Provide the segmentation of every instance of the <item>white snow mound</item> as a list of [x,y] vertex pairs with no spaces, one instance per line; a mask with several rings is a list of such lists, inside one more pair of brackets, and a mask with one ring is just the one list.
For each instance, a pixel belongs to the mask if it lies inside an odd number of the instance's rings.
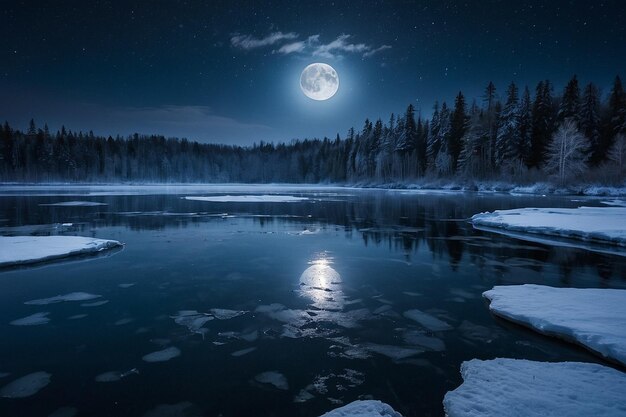
[[183,198],[187,200],[214,202],[274,202],[272,203],[281,202],[296,202],[308,200],[310,199],[307,197],[302,197],[287,195],[279,195],[268,194],[264,195],[229,195],[207,196],[187,196]]
[[392,407],[385,403],[375,400],[358,400],[344,406],[333,410],[324,414],[320,417],[394,417],[403,417],[400,413],[396,412]]
[[581,207],[577,208],[526,208],[507,210],[498,210],[474,215],[471,220],[473,225],[478,228],[484,227],[502,229],[509,231],[538,234],[579,239],[588,241],[626,246],[626,207]]
[[541,333],[560,337],[578,343],[596,353],[626,365],[626,290],[614,289],[593,289],[559,288],[530,284],[523,285],[497,286],[491,290],[484,292],[483,296],[491,301],[489,308],[494,314],[531,328]]
[[566,362],[554,363],[502,358],[485,361],[475,359],[461,364],[461,371],[464,381],[460,387],[446,394],[443,403],[447,417],[502,417],[515,416],[534,417],[557,416],[580,417],[586,416],[603,417],[626,416],[626,374],[611,368],[591,363]]
[[94,253],[123,245],[119,242],[114,240],[95,239],[95,238],[75,236],[20,236],[10,237],[2,236],[0,239],[0,267],[34,263],[76,255]]

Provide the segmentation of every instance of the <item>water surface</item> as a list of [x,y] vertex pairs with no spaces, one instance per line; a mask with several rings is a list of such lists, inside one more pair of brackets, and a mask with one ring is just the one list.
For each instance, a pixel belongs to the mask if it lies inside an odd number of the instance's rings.
[[[461,384],[460,363],[473,358],[513,357],[545,361],[602,361],[580,348],[540,335],[492,317],[480,294],[494,285],[534,283],[556,286],[626,288],[626,258],[568,247],[556,247],[474,230],[466,219],[478,212],[517,207],[573,207],[599,204],[598,200],[567,197],[518,196],[471,193],[435,193],[342,189],[285,189],[283,194],[310,198],[296,203],[231,203],[184,200],[187,195],[213,196],[218,189],[197,187],[152,189],[135,193],[131,186],[116,190],[86,187],[77,189],[4,190],[0,197],[0,234],[63,234],[115,239],[126,244],[123,250],[103,256],[75,259],[32,267],[0,270],[0,376],[0,388],[22,376],[37,372],[50,373],[50,383],[32,396],[20,399],[0,399],[0,415],[46,416],[65,406],[85,416],[121,416],[164,415],[183,410],[183,415],[234,416],[315,416],[356,399],[374,398],[387,402],[406,416],[441,416],[443,394]],[[81,291],[100,298],[40,305],[25,302]],[[42,312],[49,321],[36,326],[14,326],[11,321]],[[83,207],[45,205],[74,200],[100,202],[107,205]],[[219,188],[220,193],[251,191]],[[277,187],[254,194],[281,192]]]

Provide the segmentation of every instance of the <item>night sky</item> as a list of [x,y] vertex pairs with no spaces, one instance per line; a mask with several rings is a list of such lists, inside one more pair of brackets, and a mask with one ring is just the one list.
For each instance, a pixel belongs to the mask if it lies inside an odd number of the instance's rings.
[[[261,141],[286,141],[297,138],[343,135],[351,125],[360,128],[365,117],[388,119],[390,112],[402,112],[410,102],[427,117],[435,100],[451,100],[460,89],[470,98],[480,98],[485,85],[492,79],[501,95],[511,81],[534,88],[538,80],[549,78],[559,94],[566,81],[575,73],[583,84],[593,80],[606,95],[616,74],[626,75],[626,3],[622,1],[376,1],[326,2],[310,1],[82,1],[1,1],[0,6],[0,118],[23,130],[31,118],[56,130],[63,124],[74,130],[92,130],[98,134],[156,133],[208,142],[244,144]],[[301,92],[298,81],[303,68],[313,62],[326,62],[338,70],[340,89],[329,101],[312,101]]]

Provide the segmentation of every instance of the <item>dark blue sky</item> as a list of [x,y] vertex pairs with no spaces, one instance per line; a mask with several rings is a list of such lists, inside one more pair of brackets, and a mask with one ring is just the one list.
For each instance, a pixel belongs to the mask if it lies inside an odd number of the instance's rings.
[[[402,111],[411,102],[428,117],[435,99],[451,101],[460,89],[471,99],[480,97],[487,82],[493,80],[501,94],[511,81],[533,88],[539,79],[550,78],[558,94],[567,80],[576,73],[582,83],[594,80],[606,94],[615,75],[626,69],[626,3],[622,1],[352,1],[348,2],[288,1],[151,1],[2,1],[0,8],[0,117],[23,129],[31,117],[56,129],[63,124],[75,130],[93,130],[99,134],[157,133],[209,142],[249,144],[255,141],[286,141],[296,138],[344,135],[349,126],[361,127],[365,117],[388,119],[389,113]],[[306,98],[299,89],[299,73],[310,62],[327,62],[337,70],[341,81],[338,93],[328,101],[318,102]]]

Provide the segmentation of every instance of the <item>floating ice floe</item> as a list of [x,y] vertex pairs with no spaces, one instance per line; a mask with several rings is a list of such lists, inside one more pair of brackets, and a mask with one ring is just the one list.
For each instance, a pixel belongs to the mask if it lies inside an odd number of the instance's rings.
[[626,290],[614,289],[593,289],[559,288],[530,284],[525,285],[497,286],[482,295],[491,301],[489,308],[496,315],[526,326],[545,334],[559,337],[576,342],[596,353],[626,365]]
[[136,319],[130,318],[124,318],[117,320],[114,324],[114,325],[119,326],[128,324],[134,321]]
[[119,286],[117,287],[121,288],[126,289],[131,287],[137,284],[135,283],[122,283],[117,285]]
[[120,380],[126,377],[134,374],[138,375],[139,373],[138,368],[133,368],[128,371],[124,372],[116,371],[111,371],[105,372],[96,376],[95,379],[96,382],[115,382]]
[[380,401],[372,400],[358,400],[344,406],[333,410],[324,414],[319,417],[403,417],[400,413],[396,412],[392,407],[387,404]]
[[72,236],[2,236],[0,239],[0,267],[3,267],[34,263],[52,260],[75,255],[90,254],[117,247],[122,246],[120,242],[112,240],[97,239],[88,237]]
[[259,383],[272,385],[276,388],[282,390],[288,390],[288,383],[287,379],[283,374],[276,371],[267,371],[269,372],[264,372],[255,376],[255,381],[259,382]]
[[11,382],[0,389],[0,397],[7,398],[25,398],[34,395],[50,383],[51,378],[51,374],[46,372],[41,371],[26,375]]
[[247,311],[241,311],[225,309],[215,308],[211,308],[213,309],[210,309],[211,314],[216,318],[220,320],[225,320],[234,318],[243,315],[247,313]]
[[287,195],[281,195],[268,194],[264,195],[229,195],[207,196],[187,196],[183,199],[195,201],[220,202],[270,202],[274,203],[281,202],[297,202],[309,200],[309,197],[302,197]]
[[415,321],[424,327],[432,331],[442,331],[451,330],[452,328],[449,324],[431,315],[421,311],[417,309],[413,309],[404,312],[404,316],[409,319]]
[[51,320],[47,316],[51,313],[47,312],[39,312],[41,313],[36,313],[29,316],[14,320],[10,322],[11,325],[20,326],[30,326],[47,324]]
[[74,407],[61,407],[53,412],[53,413],[49,414],[48,417],[73,417],[77,415],[78,413],[78,409]]
[[108,302],[109,304],[109,300],[100,300],[102,301],[98,301],[87,303],[81,303],[80,306],[83,307],[95,307],[107,304]]
[[162,350],[153,352],[145,355],[141,358],[146,362],[164,362],[174,358],[180,356],[181,352],[179,348],[173,347],[169,347]]
[[446,394],[443,402],[446,414],[450,417],[468,417],[473,416],[496,417],[521,416],[528,417],[560,416],[577,417],[581,416],[609,417],[626,415],[626,374],[611,368],[591,363],[563,362],[558,363],[499,358],[493,360],[483,361],[474,359],[461,365],[461,371],[464,381],[460,387]]
[[30,305],[45,305],[58,303],[65,302],[71,302],[86,301],[102,297],[100,295],[87,293],[85,292],[74,292],[67,294],[63,295],[59,295],[52,297],[43,299],[39,299],[27,301],[23,304]]
[[482,213],[474,215],[471,220],[474,226],[480,229],[485,228],[496,232],[509,231],[543,235],[578,239],[592,242],[605,243],[626,246],[626,207],[580,207],[578,208],[527,208],[508,210],[497,210],[491,213]]
[[231,353],[231,356],[236,357],[240,357],[250,353],[256,350],[258,348],[254,347],[249,347],[251,348],[248,348],[236,351]]
[[186,327],[190,332],[202,335],[204,337],[205,334],[208,333],[209,329],[202,327],[207,323],[215,318],[205,313],[201,313],[195,310],[183,310],[179,311],[177,315],[170,317],[174,319],[176,324]]
[[445,351],[445,343],[441,339],[434,337],[429,336],[425,334],[421,331],[415,330],[406,330],[403,335],[403,338],[407,344],[420,347],[428,350],[435,351]]
[[76,320],[84,318],[88,316],[87,314],[76,314],[78,315],[73,315],[68,317],[67,319],[70,320]]
[[91,201],[65,201],[63,202],[52,203],[44,204],[39,204],[39,206],[48,206],[69,207],[87,207],[104,206],[108,204],[104,203]]

